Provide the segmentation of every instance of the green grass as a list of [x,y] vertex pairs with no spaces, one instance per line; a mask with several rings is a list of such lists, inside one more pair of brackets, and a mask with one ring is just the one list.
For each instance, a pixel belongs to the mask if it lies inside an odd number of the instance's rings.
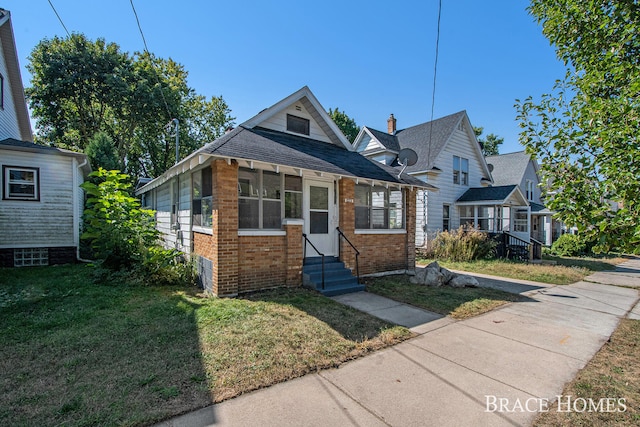
[[413,336],[411,332],[336,303],[313,292],[301,289],[285,289],[259,293],[236,299],[203,298],[193,289],[130,286],[126,283],[113,285],[93,284],[91,269],[83,265],[72,266],[0,270],[0,425],[69,426],[92,425],[145,425],[253,390],[341,363]]
[[[533,425],[537,427],[556,426],[635,426],[640,425],[640,353],[638,349],[640,345],[640,320],[623,319],[610,339],[593,358],[564,389],[562,393],[565,405],[559,413],[557,402],[549,408],[548,412],[540,414]],[[600,399],[614,398],[616,403],[611,409],[624,409],[617,404],[617,399],[625,399],[624,403],[627,409],[623,412],[589,412],[567,411],[566,404],[567,396],[571,396],[571,400],[582,399],[591,399],[597,404]]]
[[[438,260],[439,264],[448,269],[484,274],[516,279],[527,280],[550,284],[563,285],[574,283],[595,272],[614,269],[616,264],[624,262],[625,258],[578,258],[556,257],[544,257],[550,260],[555,261],[558,265],[534,264],[503,260],[479,260],[467,262],[454,262],[443,260]],[[417,261],[419,265],[428,265],[432,260],[421,259]]]
[[406,275],[396,275],[377,278],[366,278],[367,290],[370,292],[419,307],[430,311],[450,316],[456,319],[464,319],[484,313],[512,301],[523,301],[525,297],[490,288],[454,288],[447,286],[435,287],[412,284]]

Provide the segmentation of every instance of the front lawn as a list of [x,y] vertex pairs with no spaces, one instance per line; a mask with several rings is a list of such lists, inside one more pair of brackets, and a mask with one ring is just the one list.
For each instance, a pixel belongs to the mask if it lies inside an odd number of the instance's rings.
[[194,289],[132,286],[126,283],[115,285],[93,284],[91,270],[87,265],[0,270],[0,425],[139,425],[148,424],[259,388],[329,367],[408,338],[411,332],[336,303],[313,292],[301,289],[285,289],[258,293],[239,299],[201,298]]
[[383,296],[419,307],[429,311],[451,316],[456,319],[464,319],[490,311],[508,302],[525,300],[526,297],[494,289],[478,287],[474,288],[455,288],[447,286],[437,287],[413,284],[409,282],[409,277],[405,275],[396,275],[365,279],[368,291]]
[[[527,280],[550,284],[563,285],[574,283],[595,272],[614,269],[615,265],[627,260],[619,257],[592,258],[544,257],[551,261],[555,261],[558,265],[534,264],[504,260],[479,260],[467,262],[454,262],[443,260],[438,260],[439,264],[448,269],[516,279]],[[434,260],[419,259],[417,265],[427,265]]]

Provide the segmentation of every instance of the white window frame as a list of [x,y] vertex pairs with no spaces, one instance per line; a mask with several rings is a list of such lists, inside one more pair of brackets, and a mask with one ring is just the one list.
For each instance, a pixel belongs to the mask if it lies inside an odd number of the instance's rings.
[[[3,199],[6,200],[35,201],[40,201],[40,193],[39,176],[40,178],[39,168],[35,167],[27,167],[3,165]],[[33,186],[34,189],[33,196],[28,196],[19,193],[15,194],[11,193],[11,184],[17,184]],[[12,171],[32,172],[34,176],[33,182],[18,180],[10,180],[11,172]]]
[[[400,188],[373,186],[366,184],[356,184],[356,187],[368,189],[370,197],[368,205],[359,204],[356,196],[355,205],[356,210],[366,208],[369,214],[369,228],[360,228],[355,224],[356,218],[354,218],[354,225],[356,230],[404,230],[406,226],[406,217],[405,196],[404,191]],[[374,228],[374,224],[372,220],[374,211],[383,212],[387,227],[382,227]],[[374,203],[372,193],[375,191],[379,192],[384,191],[384,199],[382,207]],[[393,207],[391,201],[391,190],[400,192],[401,197],[400,206],[396,203]],[[395,226],[392,228],[392,218],[395,216],[391,214],[398,211],[400,209],[401,223],[395,222]]]
[[460,185],[469,186],[469,159],[453,155],[453,184]]
[[534,197],[534,184],[532,180],[527,180],[526,183],[526,197],[528,201],[533,201]]

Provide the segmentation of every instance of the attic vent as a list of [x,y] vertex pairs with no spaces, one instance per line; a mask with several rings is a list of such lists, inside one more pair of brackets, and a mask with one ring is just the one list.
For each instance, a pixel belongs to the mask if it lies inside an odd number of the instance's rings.
[[287,114],[287,128],[286,126],[287,131],[306,135],[310,135],[310,121],[307,119]]
[[302,109],[300,105],[296,105],[295,107],[296,111],[302,111]]
[[464,131],[464,127],[463,122],[460,122],[457,127],[458,130],[463,131]]

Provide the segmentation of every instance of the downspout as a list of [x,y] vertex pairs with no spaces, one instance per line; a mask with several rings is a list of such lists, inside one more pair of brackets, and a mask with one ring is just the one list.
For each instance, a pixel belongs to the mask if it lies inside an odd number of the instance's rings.
[[[77,261],[88,263],[96,262],[95,261],[83,259],[80,255],[80,235],[79,237],[80,225],[78,208],[73,210],[74,220],[74,242],[76,245],[76,257]],[[79,186],[78,183],[78,173],[88,162],[88,158],[85,157],[84,161],[74,169],[73,177],[74,181],[74,204],[77,203],[78,198],[78,194],[77,194]]]

